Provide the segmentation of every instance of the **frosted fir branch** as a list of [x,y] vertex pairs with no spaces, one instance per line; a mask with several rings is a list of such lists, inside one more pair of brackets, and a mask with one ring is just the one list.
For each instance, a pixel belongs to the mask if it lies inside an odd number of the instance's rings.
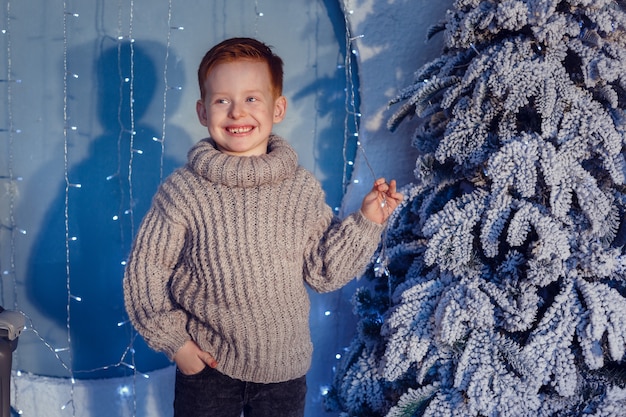
[[449,388],[441,388],[435,395],[428,405],[422,416],[425,417],[439,417],[443,416],[452,417],[471,417],[476,415],[471,413],[466,404],[462,393],[457,390]]
[[452,346],[462,341],[474,330],[494,329],[495,321],[494,308],[488,296],[480,288],[480,280],[476,279],[468,282],[462,282],[451,286],[441,298],[436,307],[434,314],[437,342]]
[[545,214],[536,206],[527,202],[520,202],[520,208],[513,216],[509,225],[507,241],[511,246],[522,246],[526,241],[531,228],[537,233],[537,238],[530,243],[529,249],[532,256],[528,260],[527,278],[534,286],[544,287],[557,280],[565,274],[565,262],[571,254],[568,234],[557,221]]
[[[479,5],[471,3],[478,3],[473,1],[465,2],[456,1],[454,4],[455,8],[448,11],[447,20],[447,30],[444,34],[445,43],[448,47],[456,49],[467,49],[473,45],[481,43],[487,31],[495,16],[495,8],[493,2],[479,2],[482,7],[475,7]],[[495,25],[490,26],[495,28]]]
[[513,208],[513,197],[507,192],[505,188],[501,188],[499,193],[491,196],[488,207],[485,213],[480,235],[480,240],[485,256],[492,258],[498,255],[499,251],[499,247],[501,243],[500,238],[508,222],[508,220]]
[[[456,102],[452,119],[446,126],[444,137],[437,149],[436,157],[440,162],[451,157],[458,163],[480,163],[488,151],[489,125],[496,115],[501,118],[498,134],[499,140],[505,142],[516,135],[519,112],[533,100],[541,119],[536,129],[546,135],[557,135],[557,128],[561,128],[557,138],[559,143],[565,143],[574,138],[593,139],[589,144],[575,147],[578,152],[587,152],[595,145],[607,169],[619,183],[624,177],[624,159],[618,150],[621,142],[613,121],[586,93],[576,88],[560,65],[563,52],[553,53],[559,48],[553,48],[545,60],[530,59],[536,55],[528,41],[519,40],[495,46],[484,55],[485,60],[475,59],[458,87],[448,89],[441,104],[444,108]],[[469,88],[475,83],[472,99],[458,96]],[[493,107],[493,100],[499,96],[503,101],[497,107]],[[587,114],[605,114],[598,118],[588,118]],[[567,105],[572,107],[570,111],[564,112]],[[482,63],[489,63],[486,68]],[[574,147],[570,147],[566,150],[571,151]]]
[[350,415],[358,415],[364,408],[377,413],[383,413],[389,408],[383,394],[383,388],[384,382],[377,371],[378,367],[376,357],[371,350],[363,349],[354,363],[346,370],[344,378],[341,384],[341,396],[344,402],[344,406],[350,411]]
[[541,170],[546,186],[549,191],[549,201],[552,215],[561,220],[566,219],[570,210],[572,204],[573,190],[573,183],[568,174],[568,164],[572,162],[569,158],[565,159],[562,154],[558,152],[555,146],[546,141],[541,148],[541,155],[540,160]]
[[416,373],[415,380],[418,384],[423,385],[434,380],[439,383],[447,385],[450,385],[449,381],[453,378],[450,371],[452,367],[453,359],[450,359],[457,354],[451,349],[446,349],[445,347],[439,348],[432,344],[423,360],[416,364]]
[[[554,119],[562,114],[563,104],[557,108],[557,102],[564,99],[554,87],[566,77],[566,73],[551,61],[525,61],[509,72],[510,73],[498,77],[500,82],[507,86],[506,90],[501,93],[506,96],[501,99],[501,103],[498,107],[502,120],[498,128],[498,133],[504,143],[516,137],[521,132],[532,132],[540,134],[545,137],[551,132],[556,132],[549,126],[555,123]],[[545,74],[551,74],[548,78]],[[548,127],[546,131],[542,129]]]
[[[419,202],[417,202],[416,211],[419,217],[419,224],[420,236],[424,236],[423,226],[428,220],[433,213],[437,212],[448,203],[450,199],[454,197],[456,192],[461,186],[462,181],[458,178],[455,178],[454,173],[441,169],[441,166],[431,166],[427,169],[432,169],[433,175],[437,176],[427,183],[430,186],[425,188],[423,193],[419,198]],[[434,164],[439,165],[435,160]]]
[[596,179],[580,165],[575,165],[570,173],[573,183],[573,190],[576,194],[579,207],[586,216],[590,224],[591,228],[590,232],[595,236],[601,236],[609,230],[607,220],[610,220],[610,215],[613,205],[613,200],[611,194],[605,194],[598,186]]
[[[473,86],[478,80],[487,81],[490,70],[490,66],[494,58],[492,48],[488,49],[477,54],[468,64],[463,72],[458,71],[458,77],[462,75],[461,82],[453,86],[446,91],[442,98],[441,107],[447,109],[452,107],[462,95],[466,95],[473,90]],[[479,101],[480,95],[475,94],[475,99]]]
[[581,137],[564,144],[558,151],[548,142],[542,142],[540,163],[541,169],[546,185],[550,187],[550,201],[551,213],[557,218],[564,222],[569,215],[575,193],[579,209],[585,214],[594,233],[601,234],[603,230],[606,231],[607,219],[613,207],[613,199],[610,193],[601,190],[596,178],[580,164],[588,157],[583,150],[587,147]]
[[[572,39],[567,44],[568,48],[580,58],[581,62],[581,73],[584,77],[582,80],[587,88],[592,88],[597,86],[612,85],[620,89],[613,91],[623,99],[624,91],[623,71],[626,65],[624,54],[626,51],[624,45],[609,44],[605,44],[600,36],[594,36],[598,33],[589,29],[581,39]],[[612,109],[618,106],[612,105]]]
[[520,202],[518,205],[518,209],[509,224],[507,240],[506,240],[508,244],[514,247],[520,247],[527,241],[529,233],[530,233],[533,220],[537,222],[540,215],[538,210],[530,202]]
[[453,8],[460,10],[466,10],[474,8],[478,6],[483,1],[481,0],[454,0],[453,4]]
[[531,249],[532,257],[528,261],[529,268],[528,277],[530,281],[539,287],[543,287],[556,280],[564,274],[564,263],[569,257],[571,253],[568,232],[563,229],[561,224],[532,203],[521,201],[518,210],[513,216],[509,224],[507,241],[512,247],[521,246],[525,243],[532,228],[537,234],[537,238],[531,242]]
[[[553,55],[564,48],[554,48],[547,51],[538,51],[533,40],[519,34],[511,34],[500,42],[491,44],[487,44],[478,48],[471,48],[477,55],[469,64],[463,74],[463,79],[461,84],[454,88],[449,89],[442,105],[447,108],[461,95],[471,90],[474,83],[486,75],[489,80],[489,88],[495,97],[504,98],[508,87],[504,82],[506,76],[517,84],[521,81],[525,83],[531,81],[527,79],[521,80],[514,76],[510,76],[510,72],[520,70],[528,72],[525,68],[529,68],[547,61],[560,62],[558,55]],[[543,78],[551,74],[543,74]]]
[[588,415],[591,417],[618,417],[622,416],[626,407],[626,389],[618,386],[608,386],[606,392],[606,393],[602,398],[601,402],[593,413]]
[[434,280],[429,280],[413,286],[401,294],[402,302],[390,310],[388,317],[385,321],[381,330],[381,336],[387,339],[387,343],[383,359],[383,373],[385,378],[390,381],[395,381],[405,373],[414,364],[422,361],[434,339],[435,323],[428,318],[433,316],[439,300],[444,292],[449,288],[445,282]]
[[535,40],[543,47],[555,47],[562,43],[567,39],[571,37],[577,37],[580,33],[580,27],[579,22],[570,14],[554,13],[549,15],[546,19],[539,19],[545,22],[531,22],[531,26]]
[[[571,102],[571,110],[565,114],[561,122],[562,126],[556,138],[560,151],[572,159],[578,159],[596,156],[603,160],[608,157],[613,158],[620,154],[623,144],[623,139],[615,125],[614,119],[598,102],[593,100],[589,94],[580,93],[577,100]],[[615,182],[620,183],[625,182],[623,172],[618,172],[616,176],[610,171]]]
[[424,408],[427,403],[435,394],[440,389],[439,384],[435,383],[435,384],[423,386],[417,389],[408,388],[408,391],[403,394],[398,401],[397,405],[393,406],[386,415],[386,417],[412,417],[418,414],[418,411]]
[[[448,121],[448,117],[444,110],[440,110],[425,119],[421,125],[417,128],[411,141],[411,145],[419,151],[422,155],[433,154],[437,147],[438,142],[445,132]],[[420,179],[420,174],[416,167],[415,172],[416,178]]]
[[486,159],[489,151],[488,145],[489,145],[490,134],[489,127],[490,116],[496,113],[489,111],[484,114],[476,110],[482,103],[473,103],[469,97],[461,97],[453,110],[453,116],[446,126],[446,131],[435,153],[435,157],[440,163],[444,163],[448,158],[452,159],[456,164],[461,165],[467,164],[472,167],[481,163]]
[[[484,375],[479,377],[479,379],[484,379],[487,384],[494,382],[498,383],[497,376],[492,373],[504,373],[504,369],[498,358],[497,347],[493,333],[487,329],[478,329],[469,334],[462,353],[457,364],[454,382],[454,387],[463,391],[467,391],[471,381],[477,379],[473,377],[479,372],[484,374],[489,373],[493,375]],[[486,387],[483,390],[479,389],[471,395],[469,395],[473,408],[475,408],[477,399],[473,398],[477,393],[479,396],[481,391],[486,394],[492,390]],[[488,371],[485,367],[494,367],[499,368]],[[484,410],[487,415],[493,412]],[[487,402],[495,397],[494,394]]]
[[523,397],[534,396],[538,393],[534,390],[534,384],[528,384],[529,379],[533,378],[533,371],[535,364],[534,358],[529,358],[522,354],[522,347],[518,341],[514,339],[516,335],[507,334],[497,330],[495,337],[495,341],[497,345],[499,354],[502,361],[510,372],[510,376],[516,378],[515,385],[522,383],[526,385],[523,390],[526,394]]
[[626,255],[622,255],[622,249],[609,246],[613,239],[604,242],[590,237],[579,244],[575,253],[576,265],[576,270],[581,277],[591,280],[610,280],[616,282],[626,280]]
[[496,27],[503,29],[501,30],[516,31],[522,30],[528,23],[529,13],[528,4],[522,1],[514,0],[505,0],[497,5],[496,13],[494,17],[496,22]]
[[537,287],[527,282],[516,282],[506,283],[503,289],[493,282],[486,281],[480,286],[486,294],[488,294],[495,306],[494,313],[497,320],[498,326],[508,332],[521,332],[530,330],[536,318],[540,301]]
[[[503,339],[490,331],[474,331],[467,342],[463,355],[459,361],[455,381],[455,387],[466,394],[468,407],[473,415],[486,415],[503,416],[530,415],[540,407],[540,401],[535,390],[528,384],[525,377],[519,377],[509,370],[511,363],[505,363],[503,359],[513,356],[519,355],[519,352],[506,353],[505,349],[510,349],[511,342]],[[531,364],[524,364],[525,368]]]
[[[437,103],[440,101],[435,98],[439,95],[447,88],[459,82],[459,78],[455,76],[447,76],[442,78],[438,77],[434,77],[430,79],[425,79],[418,84],[416,83],[410,90],[411,95],[398,111],[387,121],[387,128],[393,132],[401,121],[410,114],[414,114],[420,117],[424,117],[427,111],[429,115],[438,110]],[[402,98],[406,93],[400,95]],[[393,100],[390,104],[394,104]]]
[[626,20],[622,12],[621,14],[617,9],[609,7],[601,7],[604,6],[608,6],[611,2],[602,1],[598,2],[598,7],[593,8],[586,14],[597,27],[599,32],[609,35],[619,31],[624,31]]
[[429,62],[420,68],[414,75],[414,83],[403,89],[394,98],[389,101],[389,105],[395,104],[410,98],[419,90],[423,87],[423,82],[432,76],[441,72],[441,68],[445,66],[449,58],[446,54]]
[[527,28],[531,29],[535,41],[550,46],[556,45],[565,39],[578,36],[583,18],[607,34],[611,34],[623,27],[623,15],[610,6],[611,1],[568,1],[546,0],[525,1],[519,0],[499,1],[463,1],[454,3],[455,10],[448,12],[445,37],[447,47],[453,49],[466,49],[474,45],[491,42],[504,32],[522,32]]
[[[385,254],[389,259],[414,259],[414,263],[407,269],[402,271],[406,277],[410,277],[415,276],[416,273],[421,273],[426,267],[421,260],[423,254],[426,248],[426,239],[417,239],[414,241],[400,242],[396,243],[392,241],[388,241]],[[417,268],[417,272],[413,271]]]
[[577,7],[582,6],[583,8],[594,9],[600,9],[611,5],[614,0],[568,0],[568,3],[572,5]]
[[437,34],[445,30],[445,20],[442,20],[437,23],[433,25],[430,26],[427,30],[426,39],[429,40],[435,36]]
[[561,1],[558,0],[537,0],[529,2],[529,16],[530,19],[529,24],[536,26],[540,26],[545,25],[547,21],[557,13],[557,7]]
[[536,384],[537,391],[542,385],[551,385],[560,396],[567,397],[574,395],[578,385],[578,374],[572,349],[574,336],[582,311],[582,307],[575,293],[573,280],[569,278],[564,278],[564,282],[544,314],[540,319],[535,330],[531,332],[526,344],[522,349],[522,354],[526,356],[529,361],[534,360],[536,365],[533,370],[532,383]]
[[576,279],[576,287],[582,295],[584,313],[578,326],[577,331],[585,362],[590,369],[598,369],[604,366],[605,352],[609,354],[610,358],[615,361],[621,361],[624,357],[626,349],[626,299],[616,290],[601,282],[589,282],[583,279]]
[[599,101],[607,103],[607,105],[613,109],[618,108],[620,99],[618,92],[610,85],[602,83],[594,88],[592,91],[595,98]]
[[560,128],[560,123],[569,107],[573,96],[576,96],[577,92],[565,69],[555,65],[551,66],[552,76],[545,77],[540,87],[540,94],[534,98],[535,104],[538,112],[541,116],[541,123],[540,130],[542,138],[548,141],[556,137]]
[[517,192],[523,198],[530,198],[535,196],[538,176],[537,170],[539,159],[539,143],[536,135],[523,133],[522,135],[505,144],[496,152],[490,158],[487,165],[487,175],[493,180],[492,188],[496,190],[509,190]]
[[442,270],[460,270],[470,268],[473,255],[473,239],[472,230],[480,220],[486,199],[486,193],[482,190],[475,191],[447,203],[441,211],[430,216],[422,228],[424,235],[430,239],[425,255],[425,262],[429,265],[437,264]]
[[408,102],[413,105],[415,114],[419,117],[426,117],[441,109],[438,104],[440,100],[436,97],[443,94],[446,89],[459,83],[460,77],[454,76],[448,76],[442,79],[436,78],[424,81],[424,87],[415,94]]

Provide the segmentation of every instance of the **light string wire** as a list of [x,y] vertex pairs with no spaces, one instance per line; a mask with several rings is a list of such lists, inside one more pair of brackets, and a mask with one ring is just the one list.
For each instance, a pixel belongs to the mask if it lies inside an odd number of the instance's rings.
[[142,152],[134,148],[134,141],[136,133],[135,128],[134,88],[135,78],[135,61],[134,40],[133,36],[134,6],[134,0],[130,0],[129,5],[129,24],[128,28],[130,60],[129,89],[129,113],[130,119],[129,152],[128,175],[127,182],[128,180],[129,208],[129,214],[131,237],[134,235],[135,227],[133,195],[133,167],[134,157],[136,152]]
[[[128,178],[128,196],[130,223],[130,239],[134,236],[135,227],[133,189],[133,163],[136,150],[134,146],[134,141],[136,133],[135,128],[134,88],[135,78],[135,56],[133,32],[134,6],[134,0],[130,0],[129,7],[129,22],[130,58],[129,91],[130,132],[129,149]],[[130,351],[130,365],[133,372],[132,377],[133,393],[132,398],[133,416],[135,416],[137,411],[137,372],[135,359],[134,336],[131,330]],[[118,60],[118,63],[122,60]]]
[[[129,115],[130,121],[129,132],[129,158],[127,170],[128,198],[128,213],[130,225],[130,238],[134,237],[135,227],[134,207],[133,170],[133,166],[135,154],[143,152],[135,148],[135,134],[136,136],[135,123],[134,90],[135,76],[135,55],[133,31],[134,17],[134,0],[130,0],[129,5],[128,27],[130,72],[128,81],[129,85]],[[121,364],[128,367],[133,370],[133,382],[134,388],[133,400],[134,414],[136,414],[137,401],[136,398],[136,380],[137,372],[135,362],[134,336],[132,334],[130,344],[127,350],[131,355],[131,363],[127,364],[122,357]],[[118,116],[122,121],[121,114],[123,107],[123,98],[121,93],[118,111]],[[123,90],[122,86],[125,80],[121,77],[120,84],[120,90]],[[121,53],[121,42],[118,46],[118,57]],[[118,58],[118,65],[121,72],[121,64],[122,60]],[[124,241],[124,235],[121,240]]]
[[254,35],[257,36],[258,34],[258,26],[260,18],[264,16],[264,13],[260,11],[258,1],[259,0],[255,0],[254,5],[255,16],[254,29]]
[[[122,159],[121,153],[122,141],[125,132],[129,134],[129,142],[128,146],[129,156],[127,180],[128,188],[128,206],[125,211],[129,216],[131,239],[135,230],[133,194],[133,166],[135,153],[143,153],[134,147],[135,127],[134,94],[135,70],[135,59],[134,46],[135,40],[133,36],[134,22],[134,0],[129,1],[128,24],[128,34],[124,37],[123,32],[122,16],[123,6],[121,0],[118,3],[118,29],[119,33],[118,40],[118,71],[120,82],[119,90],[120,94],[118,105],[118,120],[120,131],[118,138],[118,165]],[[136,378],[139,374],[148,379],[148,375],[138,372],[136,368],[134,342],[137,336],[135,331],[131,329],[131,337],[128,345],[117,364],[105,366],[99,369],[107,369],[120,366],[125,366],[133,371],[133,415],[136,415],[137,404],[136,389]],[[122,48],[122,41],[128,37],[130,55],[129,60],[130,65],[128,79],[124,76],[122,66],[123,60],[121,56]],[[127,81],[129,85],[129,109],[130,125],[127,129],[123,122],[124,98],[124,85]],[[131,356],[130,363],[126,363],[125,359],[129,352]],[[120,188],[123,192],[123,183],[120,177]],[[122,226],[122,243],[125,238]]]
[[[18,310],[16,267],[15,259],[16,255],[16,245],[17,235],[15,215],[15,197],[17,185],[14,170],[14,139],[15,130],[13,112],[13,93],[12,84],[13,82],[11,24],[11,1],[6,0],[6,13],[5,28],[4,32],[6,40],[6,87],[7,95],[6,99],[7,113],[7,127],[6,132],[8,136],[7,169],[7,179],[9,183],[8,196],[9,194],[9,228],[10,235],[9,268],[8,273],[2,275],[10,275],[12,281],[13,291],[13,309]],[[10,385],[16,402],[19,398],[16,381],[11,377]],[[6,305],[5,294],[4,279],[0,279],[0,292],[2,299],[2,306]],[[21,410],[17,412],[21,415]]]
[[[366,166],[374,180],[378,178],[368,158],[363,145],[359,138],[360,125],[359,121],[361,116],[356,104],[356,89],[354,81],[353,65],[352,56],[358,56],[358,50],[356,46],[356,40],[364,37],[364,35],[353,36],[351,32],[351,26],[349,17],[355,12],[347,7],[347,2],[343,2],[344,8],[345,40],[346,46],[345,60],[344,64],[346,83],[346,91],[345,98],[346,114],[344,120],[344,184],[347,184],[347,167],[350,165],[347,156],[348,141],[350,137],[355,137],[357,148],[361,155]],[[374,263],[374,272],[377,277],[386,277],[389,279],[387,252],[387,232],[388,228],[386,223],[383,231],[378,255]],[[380,205],[385,214],[389,214],[389,209],[386,197],[383,193],[383,199]],[[354,123],[350,127],[350,118]]]
[[183,27],[172,27],[172,6],[173,8],[172,0],[168,0],[167,23],[168,30],[167,30],[165,54],[163,72],[163,83],[164,81],[163,98],[161,136],[158,141],[161,147],[160,162],[160,168],[159,183],[163,180],[164,173],[163,169],[164,165],[166,128],[167,110],[167,98],[169,87],[170,89],[168,78],[168,63],[170,54],[172,31],[174,29],[183,30]]
[[[5,24],[7,68],[6,79],[5,77],[7,96],[6,100],[7,112],[7,125],[6,132],[8,136],[7,172],[9,204],[8,208],[9,220],[9,225],[5,226],[9,230],[10,236],[9,269],[2,274],[11,276],[13,287],[13,310],[18,309],[17,296],[16,273],[16,262],[15,264],[17,234],[18,230],[15,217],[15,199],[17,186],[16,181],[20,179],[15,177],[14,166],[14,146],[16,129],[14,125],[13,108],[13,91],[12,84],[18,80],[13,80],[12,71],[12,60],[11,17],[11,2],[7,0],[6,7],[6,20]],[[0,293],[2,296],[2,306],[6,305],[4,279],[0,279]]]
[[[74,187],[69,178],[69,143],[68,124],[69,120],[68,111],[68,18],[69,14],[67,1],[63,1],[63,6],[63,134],[64,156],[64,172],[65,188],[64,211],[65,243],[66,267],[66,289],[67,293],[66,310],[66,323],[67,343],[69,348],[71,345],[71,304],[72,300],[71,283],[70,250],[69,211],[70,188]],[[68,405],[72,407],[72,415],[75,416],[76,411],[74,400],[75,379],[73,373],[73,353],[71,349],[68,349],[68,356],[66,369],[69,371],[71,383],[70,386],[70,398],[67,403],[63,405],[62,409],[65,409]]]

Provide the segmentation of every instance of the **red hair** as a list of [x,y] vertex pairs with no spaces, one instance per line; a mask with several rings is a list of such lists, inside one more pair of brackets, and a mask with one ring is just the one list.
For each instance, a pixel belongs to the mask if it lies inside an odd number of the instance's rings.
[[210,71],[218,64],[244,59],[254,60],[266,62],[268,66],[273,90],[275,97],[281,96],[283,87],[283,62],[281,58],[274,53],[269,46],[253,38],[232,38],[223,41],[211,48],[205,55],[202,60],[198,69],[198,79],[201,97],[204,100],[205,93],[204,82]]

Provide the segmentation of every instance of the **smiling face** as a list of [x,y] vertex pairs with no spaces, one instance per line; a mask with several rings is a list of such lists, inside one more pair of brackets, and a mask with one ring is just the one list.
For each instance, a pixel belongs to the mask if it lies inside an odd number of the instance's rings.
[[197,102],[196,109],[200,123],[208,128],[209,134],[221,151],[228,154],[240,156],[249,156],[265,154],[273,125],[283,120],[287,105],[285,96],[276,96],[272,84],[268,65],[264,61],[245,59],[220,63],[211,69],[204,82],[205,96]]

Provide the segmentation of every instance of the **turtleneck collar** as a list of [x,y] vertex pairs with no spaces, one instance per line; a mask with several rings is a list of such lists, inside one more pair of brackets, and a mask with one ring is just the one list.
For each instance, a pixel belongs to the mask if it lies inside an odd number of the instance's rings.
[[244,188],[279,182],[288,177],[293,175],[298,165],[298,159],[295,150],[283,139],[273,134],[268,141],[268,154],[256,156],[236,156],[227,154],[218,150],[214,142],[209,138],[200,141],[192,147],[188,154],[188,167],[193,171],[212,182],[222,184],[229,187],[239,187]]

